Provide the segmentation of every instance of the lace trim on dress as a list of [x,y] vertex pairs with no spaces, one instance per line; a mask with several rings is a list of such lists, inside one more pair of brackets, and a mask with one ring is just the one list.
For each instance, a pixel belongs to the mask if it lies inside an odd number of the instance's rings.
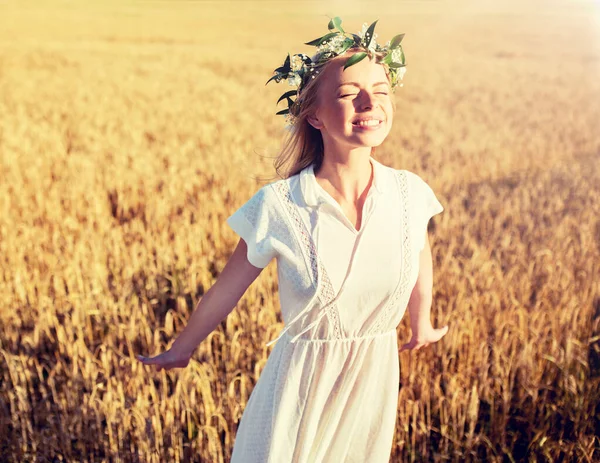
[[[314,285],[320,288],[320,293],[317,297],[323,306],[328,304],[335,296],[334,289],[325,268],[317,254],[315,245],[306,226],[297,210],[297,206],[293,200],[287,180],[283,180],[272,184],[273,188],[277,191],[282,199],[292,223],[296,229],[300,238],[300,242],[304,255],[308,257],[310,264]],[[337,308],[337,304],[333,304],[325,310],[325,314],[328,318],[333,330],[334,339],[341,339],[342,337],[339,315]],[[320,274],[323,285],[318,285],[318,280]]]
[[402,261],[401,278],[394,292],[387,302],[381,310],[376,320],[367,332],[368,336],[381,332],[383,327],[389,323],[389,318],[391,310],[395,307],[398,300],[401,296],[405,295],[411,268],[411,252],[409,227],[408,196],[408,184],[405,170],[397,170],[395,177],[399,185],[400,200],[402,207],[402,222],[401,226],[402,240],[402,250],[401,248]]

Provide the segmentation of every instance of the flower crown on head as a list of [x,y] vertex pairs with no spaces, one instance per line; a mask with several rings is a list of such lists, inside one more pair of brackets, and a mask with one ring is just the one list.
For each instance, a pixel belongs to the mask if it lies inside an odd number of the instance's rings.
[[[267,81],[265,85],[274,79],[277,83],[286,78],[289,85],[298,87],[285,93],[278,99],[277,104],[286,98],[288,108],[278,111],[276,115],[285,115],[288,121],[288,127],[294,125],[296,116],[300,113],[299,93],[310,80],[314,79],[319,70],[326,62],[335,57],[343,54],[350,49],[361,49],[365,50],[356,53],[348,59],[344,66],[344,70],[362,60],[367,56],[371,59],[377,53],[386,54],[379,63],[385,66],[389,74],[391,83],[391,91],[395,90],[406,71],[405,64],[405,56],[401,44],[404,33],[395,36],[383,46],[379,45],[376,41],[377,35],[374,30],[377,20],[367,27],[367,22],[363,24],[362,29],[358,34],[346,33],[341,26],[342,20],[338,17],[334,17],[328,24],[329,33],[305,44],[318,47],[316,53],[312,58],[302,53],[287,56],[283,65],[274,70],[274,75]],[[401,82],[398,86],[404,86]]]

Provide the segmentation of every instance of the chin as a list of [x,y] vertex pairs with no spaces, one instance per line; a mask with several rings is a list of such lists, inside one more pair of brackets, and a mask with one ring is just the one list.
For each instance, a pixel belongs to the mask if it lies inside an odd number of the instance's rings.
[[361,146],[375,147],[380,145],[386,140],[387,134],[383,135],[379,134],[364,134],[354,137],[358,142]]

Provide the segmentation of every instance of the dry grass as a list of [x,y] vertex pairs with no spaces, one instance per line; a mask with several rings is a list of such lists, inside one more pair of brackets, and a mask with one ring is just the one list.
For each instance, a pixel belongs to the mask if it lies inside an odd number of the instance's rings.
[[[401,376],[393,461],[591,461],[600,459],[600,217],[600,8],[596,2],[545,2],[522,5],[485,2],[379,2],[375,5],[280,2],[217,2],[48,3],[40,2],[0,3],[0,452],[3,461],[228,461],[239,418],[270,351],[263,345],[281,329],[275,263],[267,268],[220,327],[200,345],[189,368],[155,375],[134,360],[135,353],[156,353],[167,347],[225,264],[237,239],[224,220],[264,182],[253,176],[273,176],[272,159],[280,145],[283,121],[273,115],[282,87],[263,85],[287,52],[310,51],[299,45],[322,34],[327,15],[340,14],[351,31],[377,18],[380,38],[404,31],[408,69],[404,86],[397,94],[398,112],[392,132],[376,156],[386,164],[415,171],[431,184],[446,209],[431,225],[435,280],[433,309],[436,324],[449,323],[451,329],[444,341],[419,352],[400,354]],[[409,338],[408,315],[398,329],[401,342]]]

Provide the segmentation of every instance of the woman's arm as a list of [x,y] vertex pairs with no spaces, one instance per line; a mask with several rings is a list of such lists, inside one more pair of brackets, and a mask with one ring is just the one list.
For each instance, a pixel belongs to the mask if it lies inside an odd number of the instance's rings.
[[412,334],[411,340],[401,348],[400,352],[406,349],[413,349],[417,350],[431,343],[436,342],[448,332],[448,325],[438,329],[433,328],[430,318],[430,313],[432,301],[433,271],[431,250],[427,232],[426,230],[425,235],[425,244],[420,254],[419,274],[415,286],[412,291],[408,304]]
[[138,355],[138,360],[147,365],[155,365],[158,371],[162,368],[167,369],[187,366],[194,351],[197,347],[219,324],[235,307],[240,299],[252,282],[256,279],[263,269],[252,265],[247,258],[247,246],[241,237],[234,251],[214,285],[203,296],[192,314],[185,328],[176,339],[169,350],[155,357],[149,358]]

